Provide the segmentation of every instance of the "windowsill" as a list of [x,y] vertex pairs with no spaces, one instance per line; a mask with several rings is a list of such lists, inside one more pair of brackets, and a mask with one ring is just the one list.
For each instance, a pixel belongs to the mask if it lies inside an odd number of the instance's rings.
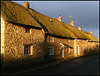
[[51,56],[54,54],[49,54]]

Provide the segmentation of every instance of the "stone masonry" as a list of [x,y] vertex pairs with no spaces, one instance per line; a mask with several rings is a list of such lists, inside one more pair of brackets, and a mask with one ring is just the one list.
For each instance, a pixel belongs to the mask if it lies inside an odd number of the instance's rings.
[[[3,62],[6,63],[12,64],[12,61],[15,65],[17,60],[18,61],[20,62],[18,63],[17,64],[21,63],[20,64],[26,63],[25,64],[32,62],[34,62],[34,63],[43,61],[44,52],[43,47],[44,49],[44,35],[42,31],[40,30],[42,29],[38,29],[30,28],[30,33],[26,33],[25,31],[25,27],[24,26],[16,25],[13,24],[8,22],[5,22],[5,32],[4,36],[5,34],[4,41],[4,48],[5,50],[3,54]],[[32,46],[31,50],[32,54],[30,55],[24,55],[24,45],[27,45],[25,44],[30,45]]]

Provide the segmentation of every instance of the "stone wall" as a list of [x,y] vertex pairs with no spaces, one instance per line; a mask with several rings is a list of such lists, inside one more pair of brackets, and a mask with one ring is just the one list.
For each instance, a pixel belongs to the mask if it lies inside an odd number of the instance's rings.
[[[76,38],[76,47],[79,46],[79,56],[81,56],[93,54],[97,53],[97,49],[98,51],[97,47],[97,43],[95,42],[91,42],[87,40],[78,39],[78,41]],[[76,55],[77,53],[77,47],[76,49]],[[83,48],[84,46],[84,50]]]
[[[68,54],[67,49],[68,48],[64,48],[64,59],[66,59],[70,57],[70,58],[73,57],[78,57],[82,56],[89,55],[97,53],[97,43],[95,42],[89,42],[88,40],[78,39],[70,39],[70,42],[67,42],[67,40],[69,39],[65,38],[54,37],[54,41],[52,42],[49,41],[49,35],[47,35],[46,38],[46,46],[45,44],[46,49],[45,52],[46,56],[45,54],[46,58],[50,60],[51,58],[51,60],[54,59],[61,59],[61,44],[59,43],[65,43],[72,47],[71,49],[70,47],[70,51]],[[53,46],[54,48],[54,55],[49,55],[49,49],[48,48],[49,46]],[[78,55],[78,50],[77,46],[79,46],[79,53]]]
[[[4,64],[4,66],[17,65],[22,65],[26,64],[25,65],[33,63],[32,64],[38,63],[44,61],[44,59],[50,60],[61,59],[61,45],[60,43],[66,44],[72,47],[71,49],[70,47],[70,51],[68,54],[67,49],[67,48],[62,49],[64,50],[64,59],[80,56],[82,56],[95,53],[97,52],[97,47],[98,43],[94,42],[89,42],[86,40],[78,39],[80,40],[74,39],[70,39],[69,37],[70,41],[71,42],[66,41],[68,40],[67,38],[55,37],[54,38],[54,42],[50,42],[49,39],[49,35],[44,35],[43,31],[41,29],[37,29],[32,27],[30,27],[30,33],[26,33],[25,30],[25,26],[17,25],[7,22],[6,21],[3,27],[4,29],[2,35],[2,51],[3,51],[2,54],[2,58],[3,56],[2,60]],[[27,45],[25,44],[33,46],[32,47],[31,54],[32,55],[24,55],[24,45]],[[53,46],[54,48],[54,55],[49,55],[49,50],[48,48],[49,46]],[[77,46],[79,46],[79,55],[77,55],[78,51],[77,53]],[[89,47],[89,52],[88,49],[88,45]],[[83,49],[84,46],[84,51]]]
[[[78,54],[77,56],[84,56],[85,54],[86,49],[87,51],[87,43],[88,45],[87,40],[77,39],[76,38],[76,54]],[[77,47],[79,47],[79,54],[78,53],[78,48]]]
[[[4,45],[5,50],[3,54],[3,61],[5,65],[10,65],[19,64],[17,65],[23,64],[34,63],[32,64],[43,61],[44,53],[44,48],[43,50],[44,46],[44,35],[40,29],[35,29],[31,27],[30,29],[30,33],[26,33],[25,31],[25,27],[23,26],[17,25],[10,23],[6,22],[5,27],[5,47]],[[30,45],[31,43],[32,47],[32,54],[30,55],[24,55],[24,46],[25,44],[29,44]]]
[[[68,54],[67,49],[67,48],[62,49],[64,50],[64,59],[71,57],[74,57],[74,50],[73,52],[74,48],[74,40],[72,39],[70,39],[70,42],[67,42],[67,38],[64,38],[54,37],[54,42],[50,42],[49,39],[49,35],[47,35],[47,37],[46,41],[47,39],[46,44],[46,53],[45,51],[46,55],[46,58],[51,59],[49,58],[54,59],[61,59],[61,44],[59,43],[67,44],[73,48],[70,48],[70,52]],[[49,46],[53,46],[54,48],[54,55],[49,55],[49,49],[48,48]]]

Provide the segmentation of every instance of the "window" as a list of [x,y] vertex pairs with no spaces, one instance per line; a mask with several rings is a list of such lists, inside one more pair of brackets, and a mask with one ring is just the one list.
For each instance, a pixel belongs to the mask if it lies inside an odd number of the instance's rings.
[[79,41],[79,39],[76,40]]
[[54,37],[50,36],[49,37],[49,41],[52,42],[54,41]]
[[31,46],[29,45],[25,45],[24,48],[24,55],[30,55],[31,53]]
[[53,55],[54,53],[54,47],[48,47],[49,49],[49,55]]
[[77,55],[81,54],[80,53],[79,50],[79,46],[77,46]]
[[84,46],[82,46],[82,50],[84,51]]
[[70,51],[70,48],[68,46],[67,48],[67,53],[71,52]]
[[24,28],[26,29],[26,33],[30,33],[30,28],[28,27]]
[[70,42],[70,39],[67,39],[67,42]]

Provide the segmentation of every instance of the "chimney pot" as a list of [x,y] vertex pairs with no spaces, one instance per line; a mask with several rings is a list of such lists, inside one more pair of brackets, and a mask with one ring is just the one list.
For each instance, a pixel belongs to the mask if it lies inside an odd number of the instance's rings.
[[93,34],[93,31],[89,32],[92,34]]
[[70,21],[70,25],[74,26],[74,24],[73,19],[71,23]]
[[60,16],[59,14],[58,21],[62,22],[61,14]]
[[82,31],[80,30],[82,30],[81,26],[78,26],[78,30]]
[[24,7],[28,9],[29,7],[29,3],[28,2],[24,2],[23,5]]

